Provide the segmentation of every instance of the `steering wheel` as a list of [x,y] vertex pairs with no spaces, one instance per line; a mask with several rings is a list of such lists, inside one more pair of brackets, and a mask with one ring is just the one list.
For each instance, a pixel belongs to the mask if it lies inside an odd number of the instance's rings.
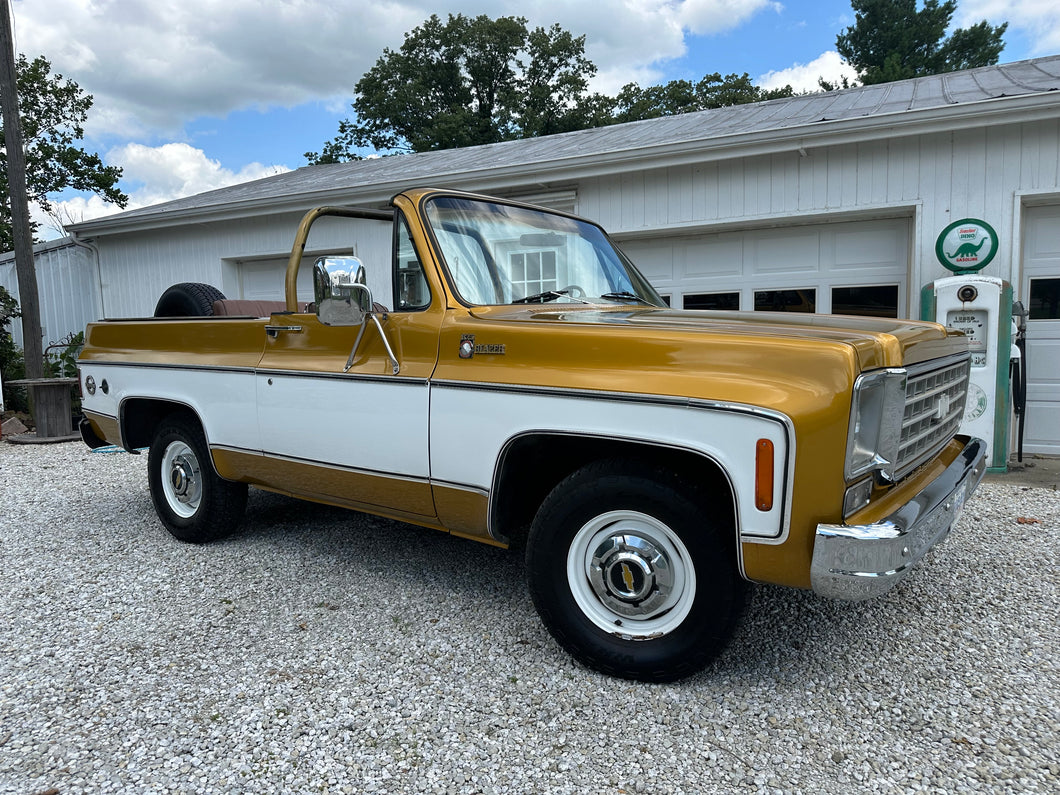
[[570,298],[582,298],[586,297],[586,291],[580,286],[576,284],[571,284],[556,291],[567,294]]

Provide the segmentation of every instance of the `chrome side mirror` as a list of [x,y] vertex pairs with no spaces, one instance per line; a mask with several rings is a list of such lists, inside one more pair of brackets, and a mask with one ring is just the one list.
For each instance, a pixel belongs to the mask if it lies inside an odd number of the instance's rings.
[[394,375],[400,373],[400,366],[381,323],[374,309],[374,303],[371,291],[366,282],[366,270],[362,262],[356,257],[321,257],[314,265],[314,291],[317,315],[322,324],[333,326],[359,326],[360,328],[342,372],[348,372],[352,367],[369,320],[374,324],[379,333]]
[[356,257],[322,257],[316,261],[313,272],[314,294],[318,317],[323,324],[331,326],[360,326],[364,324],[373,306],[371,291],[365,283],[366,279],[364,264]]

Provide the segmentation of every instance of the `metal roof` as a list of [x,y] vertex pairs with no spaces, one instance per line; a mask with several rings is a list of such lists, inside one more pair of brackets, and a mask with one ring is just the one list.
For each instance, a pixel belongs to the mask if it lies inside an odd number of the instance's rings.
[[1033,99],[1033,108],[1045,107],[1055,117],[1059,103],[1060,76],[1060,55],[902,81],[735,106],[535,138],[435,152],[376,158],[340,164],[308,166],[286,173],[70,226],[74,234],[104,234],[122,229],[165,225],[193,216],[223,217],[316,204],[326,197],[380,201],[404,187],[445,183],[455,187],[487,184],[539,184],[547,180],[582,177],[590,167],[631,168],[633,162],[678,155],[701,159],[708,150],[733,156],[753,142],[762,147],[796,134],[806,136],[805,145],[818,145],[816,139],[831,132],[848,134],[859,129],[879,138],[879,127],[935,120],[954,126],[955,119],[1000,112],[1009,121],[1011,106],[1021,98]]

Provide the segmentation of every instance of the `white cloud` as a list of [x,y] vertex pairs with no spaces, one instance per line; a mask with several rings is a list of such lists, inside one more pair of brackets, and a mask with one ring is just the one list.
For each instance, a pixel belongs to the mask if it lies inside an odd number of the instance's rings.
[[[286,166],[251,163],[236,171],[222,167],[218,161],[208,158],[203,151],[182,143],[172,143],[154,147],[134,143],[115,148],[106,154],[107,164],[121,167],[124,172],[123,182],[133,186],[128,192],[130,202],[125,209],[130,210],[254,180],[290,170]],[[56,215],[65,223],[74,223],[113,214],[122,210],[97,196],[73,196],[53,203]],[[54,219],[48,218],[37,208],[33,213],[34,219],[55,233],[44,236],[51,237],[63,234],[54,228]]]
[[[587,56],[600,68],[592,89],[613,94],[629,81],[647,85],[663,78],[666,62],[685,56],[690,35],[707,36],[734,31],[757,17],[785,10],[777,0],[601,0],[561,3],[551,0],[452,0],[441,13],[435,0],[83,0],[14,0],[16,48],[31,57],[44,53],[56,71],[77,81],[96,100],[85,128],[90,141],[157,143],[185,139],[185,124],[210,115],[219,119],[237,110],[288,107],[316,101],[341,112],[351,102],[354,84],[386,47],[397,49],[408,32],[433,13],[526,17],[531,26],[557,24],[586,38]],[[127,145],[109,153],[108,161],[124,167],[134,207],[256,177],[269,167],[256,164],[228,172],[198,149]],[[962,0],[954,23],[966,26],[986,17],[994,25],[1006,20],[1033,43],[1035,55],[1060,51],[1060,9],[1055,0]],[[791,84],[798,90],[815,90],[818,76],[834,81],[842,72],[835,52],[759,77],[763,86]],[[109,209],[97,197],[66,201],[64,206],[81,218],[96,217]]]
[[291,107],[313,100],[349,102],[355,82],[375,61],[385,47],[399,48],[405,33],[434,13],[451,13],[527,16],[530,26],[558,24],[586,36],[587,54],[601,70],[593,88],[607,92],[631,81],[646,82],[662,76],[654,64],[684,55],[686,33],[709,34],[733,29],[764,10],[779,8],[772,0],[598,0],[592,3],[559,4],[546,0],[454,0],[441,12],[433,0],[397,0],[353,3],[340,0],[288,0],[265,3],[254,0],[24,0],[15,3],[17,45],[27,55],[46,54],[56,70],[71,77],[96,98],[87,133],[145,137],[151,132],[177,138],[185,121],[205,115],[223,116],[234,110],[274,106]]
[[[1060,7],[1055,0],[962,0],[952,22],[958,27],[968,27],[984,20],[995,26],[1007,21],[1010,31],[1018,31],[1029,39],[1034,57],[1060,52]],[[1002,53],[1002,61],[1012,61]]]
[[[440,13],[434,0],[272,0],[15,0],[16,48],[30,57],[44,53],[55,71],[75,80],[95,101],[85,129],[89,140],[157,142],[184,138],[184,126],[191,120],[210,116],[221,118],[236,110],[292,107],[315,100],[341,111],[352,101],[353,86],[386,47],[399,48],[405,34],[433,13],[526,17],[531,26],[559,25],[586,38],[586,55],[600,68],[591,88],[613,94],[629,81],[648,85],[664,76],[658,64],[686,54],[685,35],[729,31],[766,10],[780,8],[773,0],[599,0],[595,2],[558,4],[553,0],[454,0]],[[234,173],[209,160],[203,151],[181,143],[150,147],[137,142],[109,151],[106,161],[123,168],[131,209],[251,179],[283,168],[251,164]],[[58,212],[69,220],[88,220],[116,210],[93,195],[56,201]]]
[[109,164],[120,166],[124,172],[124,180],[129,183],[145,185],[130,197],[139,207],[249,181],[290,170],[285,166],[266,166],[256,162],[246,165],[237,172],[222,167],[218,161],[209,159],[202,150],[183,143],[170,143],[155,148],[133,143],[111,150],[105,158]]
[[844,76],[852,82],[857,78],[856,72],[848,64],[844,63],[838,52],[828,50],[807,64],[796,64],[786,69],[768,72],[757,79],[756,83],[767,90],[790,85],[796,92],[815,91],[820,90],[818,80],[823,77],[828,82],[838,84]]
[[[292,107],[313,100],[348,105],[355,82],[374,62],[384,47],[399,48],[405,34],[432,13],[524,15],[532,26],[558,23],[568,30],[586,35],[587,54],[600,69],[593,88],[611,93],[629,81],[650,83],[663,77],[660,64],[685,55],[687,35],[711,35],[733,30],[758,15],[784,11],[776,0],[600,0],[562,4],[552,0],[452,0],[441,13],[433,0],[155,0],[19,0],[14,3],[18,49],[31,56],[44,52],[58,71],[75,78],[96,100],[88,125],[89,136],[107,133],[124,138],[177,138],[189,119],[251,108]],[[986,17],[993,25],[1005,20],[1033,41],[1037,55],[1060,50],[1060,7],[1055,0],[961,0],[955,23],[966,26]]]
[[782,9],[781,4],[770,0],[685,0],[680,3],[655,2],[651,4],[672,10],[679,25],[694,34],[703,35],[722,32],[732,29],[763,9],[771,9],[778,12]]

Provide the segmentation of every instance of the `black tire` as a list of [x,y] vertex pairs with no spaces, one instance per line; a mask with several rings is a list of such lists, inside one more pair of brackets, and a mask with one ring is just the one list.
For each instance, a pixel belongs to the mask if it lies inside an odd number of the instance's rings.
[[197,420],[187,414],[176,412],[162,421],[150,446],[148,468],[150,491],[157,514],[168,531],[179,540],[192,543],[204,543],[218,539],[233,532],[244,516],[247,498],[247,484],[224,480],[215,472],[204,434]]
[[561,482],[544,501],[531,527],[526,552],[528,586],[536,608],[550,634],[574,657],[589,667],[610,675],[650,682],[672,682],[701,670],[726,648],[748,603],[748,585],[737,572],[734,528],[717,526],[714,517],[730,513],[711,509],[708,496],[663,468],[632,461],[601,461],[584,467]]
[[179,283],[168,288],[162,295],[156,305],[154,312],[154,317],[194,317],[211,316],[213,312],[212,305],[216,301],[225,299],[224,293],[211,285],[200,283]]

